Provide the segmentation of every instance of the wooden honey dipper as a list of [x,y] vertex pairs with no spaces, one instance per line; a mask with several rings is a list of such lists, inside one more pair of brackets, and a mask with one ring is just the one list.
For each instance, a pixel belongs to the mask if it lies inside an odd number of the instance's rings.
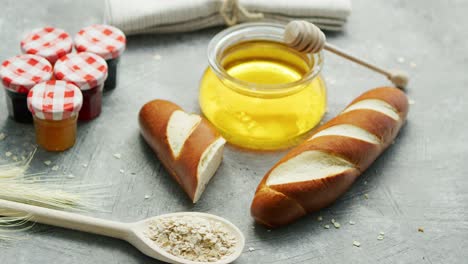
[[306,21],[296,20],[291,22],[286,26],[283,38],[286,44],[300,52],[307,53],[316,53],[324,49],[334,53],[386,76],[394,85],[401,89],[405,88],[409,80],[408,74],[398,70],[394,70],[390,71],[377,66],[352,55],[326,42],[325,34],[315,25]]

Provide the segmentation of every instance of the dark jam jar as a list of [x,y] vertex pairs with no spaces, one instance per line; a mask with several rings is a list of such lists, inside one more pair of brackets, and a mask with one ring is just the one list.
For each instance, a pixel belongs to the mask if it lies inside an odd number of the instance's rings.
[[120,56],[125,49],[126,43],[126,38],[124,34],[120,29],[106,25],[91,25],[93,26],[86,27],[82,29],[76,34],[74,39],[75,43],[75,47],[78,52],[90,52],[98,55],[105,59],[108,65],[108,77],[104,85],[104,90],[111,90],[115,88],[117,84],[117,70]]
[[6,92],[6,103],[8,110],[9,116],[17,122],[26,123],[32,123],[32,116],[27,107],[27,94],[32,87],[41,82],[50,80],[52,76],[52,65],[44,58],[36,55],[24,54],[5,60],[0,67],[0,77]]
[[83,103],[80,111],[78,117],[79,120],[91,120],[97,117],[101,113],[102,103],[102,94],[104,83],[108,74],[108,68],[104,59],[95,54],[86,52],[83,52],[75,54],[68,54],[60,58],[56,63],[54,68],[55,78],[58,80],[64,80],[74,84],[82,91],[83,99]]
[[63,30],[58,28],[50,27],[45,27],[43,28],[35,29],[24,37],[20,43],[22,52],[26,54],[33,54],[38,55],[47,59],[52,65],[61,57],[71,52],[73,45],[72,40],[69,34]]

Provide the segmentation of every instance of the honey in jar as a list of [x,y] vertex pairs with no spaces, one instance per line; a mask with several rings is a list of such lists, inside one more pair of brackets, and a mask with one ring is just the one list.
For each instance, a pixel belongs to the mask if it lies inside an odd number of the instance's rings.
[[74,85],[65,81],[49,80],[51,81],[41,83],[33,87],[29,92],[27,101],[29,109],[33,116],[36,135],[36,141],[38,145],[48,151],[63,151],[72,147],[75,143],[77,130],[77,117],[82,105],[83,99],[81,91]]
[[202,77],[200,88],[200,105],[204,114],[230,143],[246,148],[268,150],[285,148],[296,144],[302,140],[313,127],[319,123],[326,109],[326,92],[324,83],[319,75],[323,61],[321,53],[313,54],[302,54],[284,44],[282,38],[284,31],[284,26],[275,24],[261,23],[248,23],[225,30],[213,38],[209,45],[208,54],[210,65]]

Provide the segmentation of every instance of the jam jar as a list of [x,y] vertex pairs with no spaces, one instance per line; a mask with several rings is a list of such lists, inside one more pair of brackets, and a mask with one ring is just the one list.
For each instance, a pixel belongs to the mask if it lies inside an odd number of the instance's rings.
[[29,110],[33,114],[36,136],[36,141],[38,145],[48,151],[63,151],[72,147],[75,143],[77,131],[77,121],[78,113],[82,105],[83,99],[81,91],[73,84],[57,80],[52,80],[35,85],[29,92],[27,100]]
[[27,107],[27,94],[32,87],[41,82],[50,80],[53,72],[51,64],[44,58],[39,56],[27,54],[23,54],[6,60],[0,65],[0,77],[6,92],[6,103],[10,117],[17,122],[28,123],[32,122],[32,116]]
[[43,28],[35,29],[23,38],[20,44],[22,52],[26,54],[34,54],[46,58],[52,65],[61,57],[71,52],[73,47],[72,39],[70,35],[62,29],[51,27],[45,27]]
[[78,118],[80,120],[92,120],[100,115],[102,107],[102,96],[103,86],[108,74],[108,68],[104,59],[95,54],[87,52],[80,52],[82,53],[68,54],[60,58],[56,63],[54,69],[55,78],[58,80],[62,80],[73,83],[75,85],[82,91],[83,99],[83,103]]
[[297,144],[305,138],[311,129],[319,123],[326,110],[326,87],[320,75],[323,62],[323,53],[309,54],[300,53],[286,45],[283,40],[285,26],[281,24],[265,23],[245,23],[225,30],[217,34],[208,45],[208,58],[209,66],[202,77],[200,85],[199,101],[202,112],[231,144],[250,149],[270,150],[286,148]]
[[104,85],[104,89],[105,91],[114,89],[117,84],[117,70],[121,54],[122,54],[125,49],[126,43],[126,38],[124,34],[120,29],[107,25],[91,25],[93,26],[86,27],[82,29],[76,34],[74,39],[77,52],[90,52],[98,55],[105,59],[108,65],[108,77]]

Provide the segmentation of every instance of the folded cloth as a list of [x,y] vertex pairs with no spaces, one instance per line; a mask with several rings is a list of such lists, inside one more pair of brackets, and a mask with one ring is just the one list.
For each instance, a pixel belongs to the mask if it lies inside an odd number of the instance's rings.
[[192,31],[204,28],[226,24],[230,25],[250,21],[266,21],[285,22],[298,19],[310,21],[322,29],[336,31],[341,31],[351,11],[351,0],[106,0],[105,23],[121,28],[127,35],[147,33],[163,33]]

